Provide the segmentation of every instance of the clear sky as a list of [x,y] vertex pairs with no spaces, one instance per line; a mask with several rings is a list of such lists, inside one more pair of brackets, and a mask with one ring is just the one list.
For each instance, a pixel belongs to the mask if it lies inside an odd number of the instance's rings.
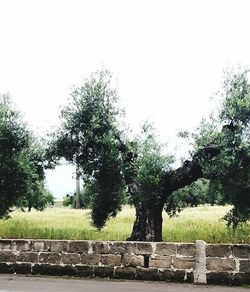
[[[0,93],[10,93],[20,111],[22,111],[32,128],[43,134],[58,122],[59,107],[66,103],[73,85],[80,85],[82,80],[92,72],[104,66],[113,72],[118,81],[118,89],[122,105],[126,111],[127,121],[133,129],[137,130],[142,121],[149,117],[153,121],[163,141],[174,141],[174,135],[181,129],[193,129],[199,122],[202,116],[207,114],[214,106],[210,98],[219,87],[222,71],[226,67],[240,64],[250,66],[250,16],[250,1],[244,0],[89,0],[0,0]],[[47,174],[48,186],[57,197],[74,190],[74,183],[71,179],[73,168],[63,167]]]

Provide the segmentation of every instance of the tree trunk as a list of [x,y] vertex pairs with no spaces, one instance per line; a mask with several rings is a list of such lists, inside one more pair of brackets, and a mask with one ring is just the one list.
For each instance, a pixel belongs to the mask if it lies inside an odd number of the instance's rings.
[[147,241],[158,242],[162,241],[162,215],[163,205],[157,206],[152,206],[150,207],[146,205],[146,204],[142,202],[138,202],[135,206],[136,210],[136,218],[135,222],[133,226],[133,230],[131,236],[126,240],[133,241]]

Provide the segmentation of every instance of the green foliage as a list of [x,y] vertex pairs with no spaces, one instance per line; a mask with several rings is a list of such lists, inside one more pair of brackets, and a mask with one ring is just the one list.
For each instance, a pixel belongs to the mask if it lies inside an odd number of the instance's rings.
[[138,156],[136,160],[137,176],[136,180],[138,188],[138,193],[140,201],[144,201],[150,206],[159,204],[162,200],[162,194],[163,190],[162,185],[162,172],[170,169],[170,165],[172,164],[174,160],[172,156],[163,154],[164,145],[163,145],[157,141],[154,129],[152,125],[146,122],[142,128],[141,135],[137,139],[137,146]]
[[203,124],[199,130],[195,137],[196,149],[201,148],[205,145],[217,144],[220,148],[220,153],[211,162],[202,161],[205,176],[210,179],[212,183],[223,196],[225,202],[233,205],[233,208],[225,217],[229,225],[235,227],[241,222],[247,221],[250,217],[250,125],[250,85],[248,79],[248,70],[239,69],[238,71],[230,71],[226,72],[220,95],[222,98],[222,105],[219,111],[218,118]]
[[68,161],[77,165],[78,173],[88,185],[91,190],[92,198],[92,216],[94,225],[98,228],[103,227],[107,219],[111,216],[115,215],[120,208],[123,201],[124,193],[124,182],[122,172],[123,161],[119,149],[121,142],[121,133],[119,130],[117,118],[122,112],[117,106],[118,99],[116,90],[112,88],[111,79],[111,74],[107,71],[101,71],[93,74],[84,82],[83,86],[76,88],[72,93],[71,99],[68,105],[61,111],[61,119],[62,123],[60,128],[54,135],[48,154],[49,159],[53,162],[63,157]]
[[14,107],[9,96],[4,95],[0,97],[0,179],[0,217],[7,216],[13,206],[21,206],[23,202],[25,202],[28,197],[35,196],[38,198],[44,186],[43,182],[44,178],[43,165],[43,159],[41,153],[41,149],[37,150],[37,145],[35,145],[33,137],[22,120],[20,113],[14,109]]
[[28,212],[29,211],[33,208],[39,211],[43,211],[46,207],[53,205],[54,205],[54,198],[52,194],[44,187],[44,183],[39,181],[37,181],[33,186],[31,191],[22,197],[16,204],[16,206],[21,208],[24,212],[24,208],[28,208]]
[[182,211],[184,208],[191,207],[196,207],[203,204],[220,205],[224,205],[224,200],[222,195],[218,191],[216,187],[207,179],[201,178],[191,184],[172,193],[168,199],[166,203],[165,210],[171,217]]

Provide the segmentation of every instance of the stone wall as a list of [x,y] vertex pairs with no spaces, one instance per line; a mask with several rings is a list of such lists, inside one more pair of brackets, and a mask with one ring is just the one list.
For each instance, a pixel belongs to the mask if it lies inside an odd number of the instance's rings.
[[138,242],[114,242],[80,241],[20,240],[6,240],[0,239],[0,273],[34,274],[53,275],[65,275],[81,277],[102,277],[126,279],[151,280],[197,283],[209,283],[232,284],[240,285],[243,284],[250,284],[250,245],[214,245],[206,244],[202,241],[198,241],[194,244],[190,243],[160,243]]

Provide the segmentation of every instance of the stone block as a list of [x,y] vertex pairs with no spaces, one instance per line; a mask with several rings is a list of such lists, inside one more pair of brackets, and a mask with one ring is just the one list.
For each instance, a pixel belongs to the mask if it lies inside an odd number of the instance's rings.
[[19,262],[20,262],[37,263],[38,261],[38,253],[32,252],[20,252],[16,257],[16,261]]
[[94,265],[98,266],[101,261],[101,255],[97,254],[81,254],[81,263],[85,265],[87,265],[94,266]]
[[219,257],[223,258],[224,257],[228,257],[232,254],[231,249],[231,245],[221,244],[209,244],[207,245],[206,246],[206,257]]
[[109,250],[109,246],[108,242],[93,242],[92,245],[92,249],[94,254],[108,254],[110,249]]
[[151,257],[149,261],[149,267],[152,268],[170,268],[172,263],[172,257],[166,256],[157,256],[155,257]]
[[31,272],[31,264],[29,263],[14,263],[10,265],[12,269],[13,272],[11,273],[22,274],[30,274]]
[[67,264],[72,265],[80,264],[81,260],[80,254],[66,253],[68,254],[62,254],[61,257],[63,264]]
[[59,252],[57,253],[64,252],[68,252],[69,248],[69,242],[67,241],[58,241],[54,240],[56,241],[50,241],[50,248],[51,246],[50,251],[53,252]]
[[136,279],[141,280],[160,280],[159,273],[158,274],[158,269],[154,268],[146,268],[138,267],[140,268],[136,268]]
[[107,254],[106,255],[102,255],[101,257],[101,261],[103,265],[113,267],[122,265],[121,264],[121,255]]
[[12,267],[11,265],[6,263],[0,262],[0,273],[6,273],[10,274],[13,273]]
[[250,273],[235,273],[233,276],[233,285],[241,286],[244,285],[250,285]]
[[133,247],[133,245],[131,245],[131,252],[137,255],[151,255],[153,252],[152,243],[148,242],[140,242],[136,243]]
[[[185,282],[185,271],[183,270],[172,270],[168,269],[164,270],[165,269],[160,269],[159,272],[159,276],[160,280],[162,280],[168,282],[178,282],[182,283]],[[188,277],[187,279],[189,279]]]
[[46,251],[50,251],[50,242],[48,241],[33,241],[31,242],[32,246],[32,250],[35,251],[39,251],[41,252]]
[[250,260],[240,260],[240,266],[239,268],[240,272],[250,273]]
[[75,269],[71,265],[63,266],[59,265],[43,264],[35,264],[32,268],[32,274],[37,274],[53,276],[72,276],[76,275],[76,273]]
[[180,244],[179,246],[178,244],[177,250],[177,254],[178,256],[189,257],[195,257],[195,244]]
[[112,267],[107,267],[95,266],[94,269],[94,275],[101,278],[112,278],[114,275],[114,268]]
[[115,268],[115,277],[122,279],[127,279],[131,280],[135,279],[136,273],[136,269],[131,267],[119,267]]
[[69,244],[69,252],[78,253],[88,253],[90,244],[89,241],[70,241]]
[[11,250],[12,248],[12,241],[10,240],[6,240],[0,239],[0,250]]
[[163,256],[171,256],[171,255],[175,256],[177,252],[177,246],[176,244],[162,243],[156,243],[156,247],[155,254]]
[[129,253],[129,243],[127,242],[110,242],[109,245],[109,253],[112,254],[125,254]]
[[144,265],[144,258],[143,256],[129,255],[123,255],[121,261],[122,265],[126,267],[143,267]]
[[25,240],[17,240],[13,241],[13,250],[18,251],[30,251],[32,248],[31,241]]
[[232,246],[232,250],[233,256],[237,257],[238,258],[246,258],[250,259],[250,245],[245,245],[241,244],[243,245],[234,245]]
[[234,275],[232,273],[222,272],[209,272],[211,273],[207,273],[207,284],[211,284],[228,285],[233,285],[233,281]]
[[43,263],[59,265],[61,260],[61,258],[60,254],[56,253],[40,253],[39,258],[39,263]]
[[234,271],[236,270],[236,264],[235,260],[231,259],[212,258],[211,258],[207,258],[207,262],[206,266],[207,270],[217,272]]
[[94,268],[90,266],[84,265],[77,265],[73,268],[75,268],[76,274],[77,276],[84,277],[93,277],[94,273]]
[[7,251],[8,250],[4,251],[1,251],[0,254],[0,262],[16,262],[16,255],[11,251]]
[[180,258],[174,257],[173,260],[173,265],[175,269],[179,269],[183,270],[188,269],[194,269],[195,267],[195,259],[191,258]]

